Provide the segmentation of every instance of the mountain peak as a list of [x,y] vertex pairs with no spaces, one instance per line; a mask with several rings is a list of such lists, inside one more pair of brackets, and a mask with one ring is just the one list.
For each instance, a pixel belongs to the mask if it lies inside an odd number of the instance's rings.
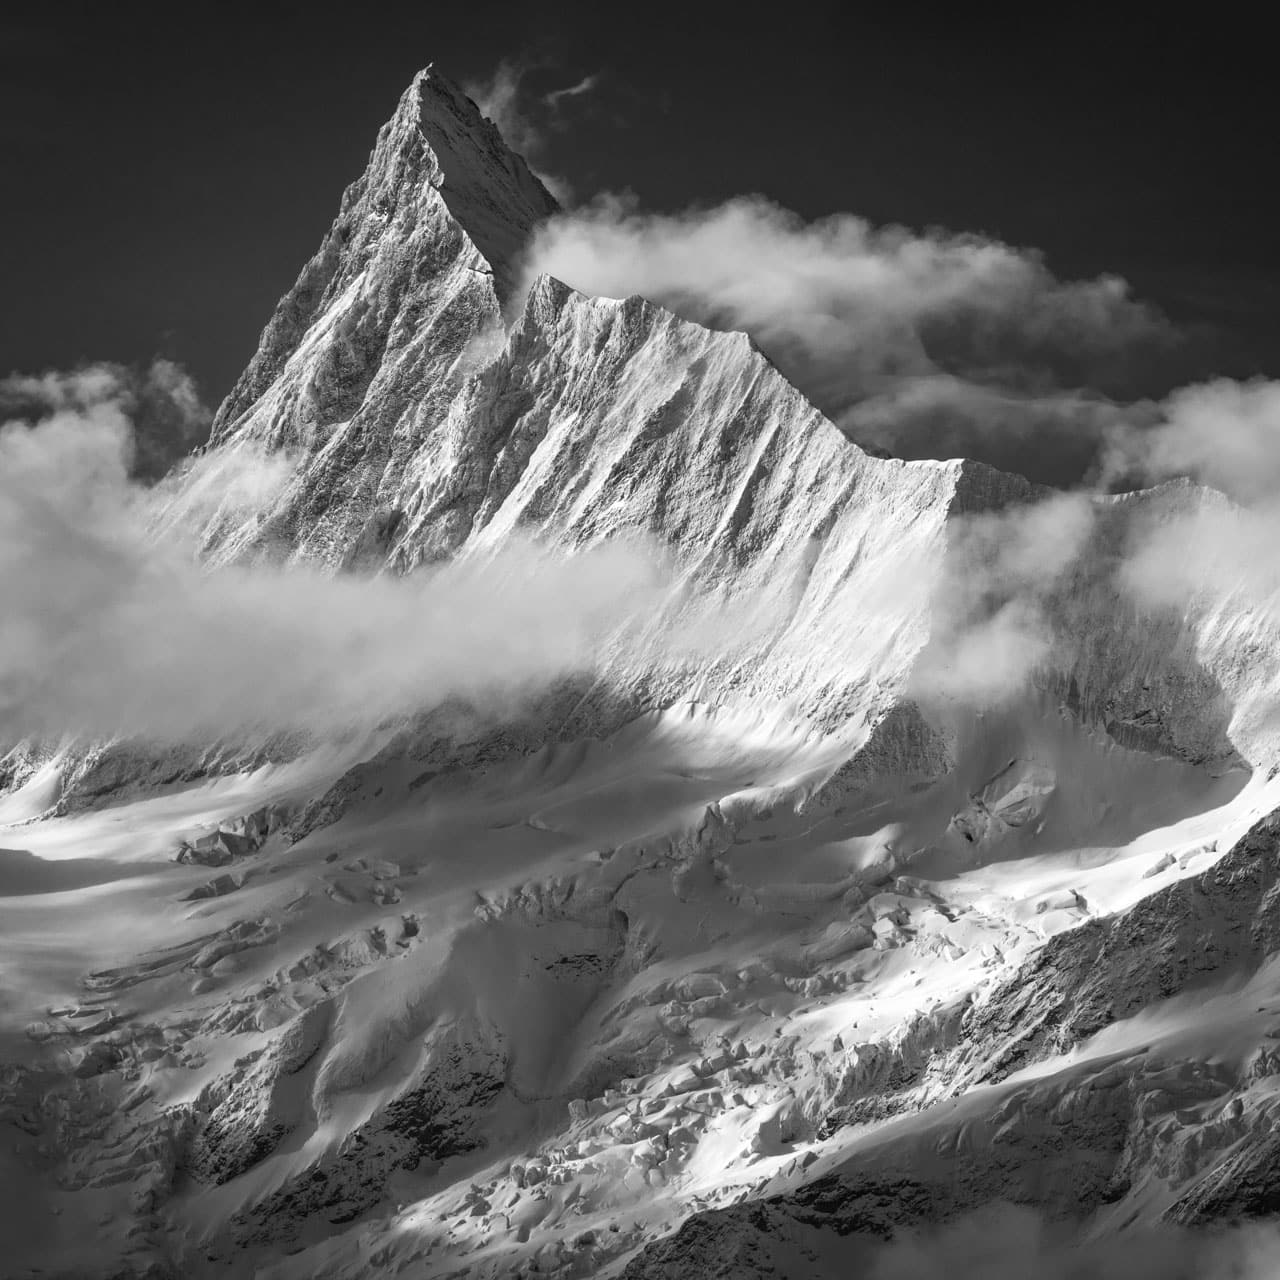
[[[414,346],[412,383],[421,375],[423,361],[440,365],[432,379],[436,386],[477,334],[501,322],[501,310],[518,288],[521,253],[534,227],[559,207],[522,159],[507,147],[497,128],[456,84],[429,65],[415,76],[379,134],[364,173],[347,188],[331,231],[263,330],[257,353],[216,415],[212,435],[215,443],[242,431],[271,446],[320,447],[336,424],[350,422],[389,350]],[[301,353],[308,331],[316,339]]]
[[416,74],[400,100],[396,112],[379,137],[378,152],[388,145],[400,151],[409,146],[425,162],[427,179],[440,193],[451,213],[492,268],[499,297],[505,302],[516,283],[516,262],[532,227],[560,209],[557,203],[522,157],[508,147],[496,125],[483,115],[477,104],[455,83],[431,64]]

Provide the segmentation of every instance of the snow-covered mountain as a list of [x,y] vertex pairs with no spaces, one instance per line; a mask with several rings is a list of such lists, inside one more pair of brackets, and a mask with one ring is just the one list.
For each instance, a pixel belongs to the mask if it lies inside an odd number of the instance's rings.
[[[968,461],[906,462],[863,454],[790,385],[746,335],[703,329],[646,300],[590,298],[547,276],[525,282],[521,247],[556,204],[465,95],[430,68],[410,86],[323,244],[265,328],[257,353],[216,417],[208,455],[267,450],[288,460],[288,479],[260,512],[227,502],[196,531],[211,566],[271,561],[392,575],[534,539],[556,552],[624,539],[660,549],[669,584],[636,642],[604,646],[589,677],[559,683],[506,718],[469,718],[454,705],[406,707],[404,722],[288,750],[153,759],[135,745],[86,778],[83,752],[11,758],[0,874],[0,1114],[13,1272],[70,1275],[845,1275],[874,1260],[881,1236],[1011,1199],[1090,1235],[1271,1213],[1278,1188],[1269,1133],[1280,1095],[1272,983],[1277,749],[1269,713],[1278,651],[1265,619],[1217,604],[1176,611],[1119,593],[1114,572],[1135,528],[1217,500],[1186,485],[1088,501],[1073,555],[1018,570],[1052,643],[1029,654],[988,647],[975,674],[955,656],[1001,616],[1008,578],[985,575],[972,533],[1047,499],[1025,481]],[[979,677],[1008,696],[972,700],[960,686]]]

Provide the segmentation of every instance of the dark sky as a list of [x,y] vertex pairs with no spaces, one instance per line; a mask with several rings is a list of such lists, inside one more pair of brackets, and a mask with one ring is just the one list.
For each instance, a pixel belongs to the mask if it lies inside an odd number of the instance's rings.
[[1226,372],[1278,371],[1280,240],[1276,227],[1273,69],[1262,33],[1189,24],[1091,26],[1064,8],[1062,25],[978,15],[941,24],[923,8],[890,5],[894,18],[852,18],[847,4],[706,5],[466,4],[360,5],[40,5],[31,17],[0,19],[0,133],[6,165],[0,245],[0,373],[103,359],[142,363],[159,353],[186,363],[211,401],[219,400],[253,351],[261,325],[327,229],[344,186],[361,172],[377,131],[415,70],[432,60],[458,81],[485,75],[504,57],[537,61],[536,84],[548,90],[601,71],[602,87],[551,141],[543,166],[566,176],[580,194],[630,187],[649,208],[669,209],[757,190],[809,217],[848,209],[876,221],[980,231],[1044,250],[1059,276],[1119,273],[1177,318],[1220,327]]

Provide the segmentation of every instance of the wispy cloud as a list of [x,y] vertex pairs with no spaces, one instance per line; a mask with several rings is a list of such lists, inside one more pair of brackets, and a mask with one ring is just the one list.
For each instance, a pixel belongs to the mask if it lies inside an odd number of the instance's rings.
[[547,169],[546,164],[550,135],[566,126],[565,112],[569,104],[590,94],[598,87],[601,79],[599,73],[586,76],[564,87],[540,92],[531,89],[529,76],[548,71],[547,63],[502,60],[489,77],[468,82],[464,87],[486,116],[497,126],[507,144],[522,156],[543,183],[563,206],[573,203],[573,191],[566,178]]
[[560,676],[591,668],[603,640],[656,607],[666,586],[661,559],[639,544],[611,544],[573,555],[552,555],[529,543],[514,543],[488,559],[471,558],[406,578],[372,578],[266,567],[205,568],[181,538],[182,520],[166,519],[157,537],[157,510],[170,504],[238,501],[247,519],[273,480],[285,481],[288,468],[267,468],[254,452],[210,455],[159,488],[142,486],[129,476],[136,449],[120,399],[100,394],[115,375],[96,370],[8,385],[49,404],[45,415],[0,426],[0,719],[0,737],[138,734],[155,739],[205,741],[259,729],[328,731],[380,722],[450,698],[463,698],[482,711],[505,709]]
[[595,90],[600,85],[601,77],[598,73],[585,76],[575,83],[566,87],[550,91],[544,95],[543,100],[546,105],[554,108],[566,99],[580,97]]
[[127,463],[131,475],[151,481],[161,476],[173,463],[206,438],[212,417],[189,374],[173,361],[158,358],[143,370],[112,363],[89,364],[71,371],[50,371],[35,375],[13,374],[0,381],[0,423],[58,420],[65,415],[86,416],[102,423],[112,422],[128,454]]
[[1148,482],[1188,475],[1249,504],[1280,494],[1280,383],[1260,379],[1248,382],[1222,379],[1177,389],[1161,404],[1157,424],[1139,431],[1132,422],[1116,422],[1107,433],[1108,448],[1104,461],[1108,479],[1125,478]]
[[931,637],[912,676],[912,693],[923,701],[988,706],[1021,698],[1036,670],[1055,659],[1058,642],[1047,605],[1064,576],[1084,554],[1096,516],[1090,499],[1082,494],[1056,494],[1042,500],[996,512],[958,518],[952,524],[947,554],[934,571]]
[[474,99],[484,115],[496,125],[509,146],[518,152],[532,165],[543,147],[543,134],[526,115],[523,105],[522,85],[529,68],[511,61],[504,60],[499,63],[490,76],[466,82],[463,89]]
[[[1097,608],[1118,605],[1147,620],[1152,645],[1189,643],[1199,664],[1241,700],[1234,732],[1257,743],[1280,701],[1280,560],[1280,468],[1274,453],[1280,434],[1280,386],[1265,382],[1217,382],[1178,389],[1163,401],[1146,405],[1147,425],[1113,424],[1100,432],[1109,465],[1133,479],[1182,481],[1136,498],[1110,498],[1084,491],[1032,494],[1027,502],[982,514],[952,518],[946,555],[930,572],[932,634],[912,677],[912,693],[926,702],[989,706],[1018,698],[1032,680],[1075,675],[1082,650],[1103,623]],[[913,582],[922,571],[917,567],[899,577]],[[1205,489],[1184,480],[1189,477],[1218,487]]]

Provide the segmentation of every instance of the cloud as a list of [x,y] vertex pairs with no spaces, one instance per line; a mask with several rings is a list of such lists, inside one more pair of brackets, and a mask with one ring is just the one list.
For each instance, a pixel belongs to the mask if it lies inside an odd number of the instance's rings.
[[932,587],[932,634],[912,674],[911,694],[925,702],[991,706],[1019,698],[1037,669],[1054,659],[1057,642],[1047,605],[1063,577],[1083,556],[1096,521],[1092,501],[1082,494],[1056,494],[1042,500],[996,512],[956,518],[949,529],[949,545]]
[[1142,1227],[1094,1241],[1080,1241],[1033,1210],[1007,1205],[995,1206],[944,1227],[926,1232],[903,1232],[883,1250],[869,1269],[868,1280],[1233,1280],[1266,1280],[1280,1272],[1280,1233],[1274,1223],[1253,1224],[1214,1231],[1191,1231],[1170,1226]]
[[[1030,434],[1058,436],[1051,471],[1074,470],[1077,474],[1032,476],[1057,482],[1079,478],[1096,453],[1100,433],[1116,407],[1108,403],[1167,389],[1171,358],[1180,350],[1181,337],[1163,315],[1133,298],[1125,282],[1113,276],[1077,282],[1058,281],[1038,254],[980,236],[877,227],[848,213],[809,223],[760,196],[741,197],[715,207],[672,214],[641,213],[630,199],[606,195],[539,228],[527,254],[526,279],[546,272],[587,293],[617,297],[640,293],[700,323],[747,330],[793,382],[856,436],[865,427],[871,442],[895,451],[900,429],[916,456],[938,456],[948,430],[946,414],[922,411],[922,397],[964,403],[970,428],[961,434],[969,454],[1001,466],[1007,462],[1008,432],[980,426],[979,413],[998,403],[1003,423],[1018,423],[1015,451],[1027,470],[1036,470]],[[1073,444],[1076,433],[1087,435],[1088,445]]]
[[[1280,665],[1272,660],[1280,641],[1280,483],[1280,384],[1276,383],[1219,381],[1177,389],[1166,398],[1124,408],[1064,394],[1063,411],[1082,414],[1082,435],[1101,451],[1100,478],[1111,484],[1173,481],[1139,498],[1047,490],[997,511],[953,517],[940,564],[893,566],[897,591],[928,589],[932,630],[909,681],[911,695],[942,711],[950,704],[984,707],[1008,703],[1047,676],[1075,678],[1085,636],[1096,636],[1101,609],[1118,607],[1150,628],[1151,644],[1187,643],[1199,662],[1239,698],[1233,732],[1244,736],[1273,733],[1266,723],[1280,704]],[[1021,436],[1029,450],[1043,434],[997,420],[1008,397],[938,377],[902,384],[897,393],[905,405],[942,415],[935,436],[961,446],[981,416],[986,428]]]
[[540,93],[531,90],[528,83],[529,75],[545,69],[544,64],[502,60],[489,77],[469,82],[463,87],[488,118],[497,126],[508,146],[522,156],[536,175],[561,204],[567,206],[573,202],[573,189],[563,176],[548,171],[545,166],[550,135],[565,126],[564,112],[568,104],[593,92],[600,85],[600,74],[588,75],[565,87]]
[[[931,636],[912,677],[912,693],[926,703],[988,706],[1009,701],[1047,672],[1072,673],[1080,643],[1078,628],[1097,629],[1097,608],[1116,604],[1149,620],[1154,638],[1186,621],[1197,659],[1243,699],[1237,729],[1246,734],[1265,732],[1280,695],[1280,666],[1271,659],[1280,644],[1280,531],[1280,383],[1218,381],[1184,388],[1114,418],[1104,406],[1096,411],[1089,435],[1102,446],[1104,480],[1173,481],[1139,499],[1059,492],[986,514],[953,518],[947,551],[931,580]],[[918,569],[897,575],[908,582],[919,576]],[[945,387],[944,404],[956,389]]]
[[53,371],[37,375],[13,374],[0,381],[0,423],[15,421],[32,423],[62,415],[87,415],[117,424],[110,429],[123,432],[121,447],[127,450],[127,467],[131,475],[144,480],[157,480],[172,464],[206,439],[212,418],[189,374],[174,362],[157,358],[143,371],[112,363],[96,363],[69,372]]
[[[1189,489],[1173,494],[1145,518],[1135,522],[1119,573],[1119,582],[1135,599],[1150,607],[1168,607],[1205,616],[1217,611],[1240,626],[1263,626],[1274,629],[1280,622],[1280,560],[1274,550],[1280,543],[1280,506],[1274,498],[1253,508],[1241,508],[1216,495]],[[1265,649],[1272,650],[1278,638],[1272,630]],[[1237,642],[1243,648],[1255,648],[1238,635]]]
[[467,82],[463,88],[475,101],[484,115],[497,126],[508,146],[519,153],[532,165],[543,145],[543,134],[527,116],[521,105],[523,80],[528,68],[508,60],[502,60],[489,77]]
[[1244,698],[1237,712],[1248,722],[1243,731],[1271,737],[1280,693],[1280,580],[1280,466],[1274,454],[1280,439],[1280,384],[1260,381],[1237,383],[1221,380],[1178,390],[1162,406],[1164,421],[1144,434],[1123,428],[1113,434],[1109,464],[1132,480],[1147,481],[1186,476],[1215,487],[1205,488],[1184,479],[1167,485],[1136,508],[1116,571],[1117,587],[1143,609],[1169,611],[1188,620],[1195,630],[1198,655]]
[[1126,422],[1116,422],[1108,431],[1104,469],[1111,481],[1127,478],[1150,482],[1187,475],[1249,504],[1280,494],[1280,382],[1257,380],[1246,382],[1220,379],[1179,389],[1170,394],[1161,407],[1161,422],[1151,429],[1140,430]]
[[260,730],[302,729],[322,732],[378,723],[452,697],[467,700],[481,712],[502,710],[563,675],[589,670],[603,645],[655,609],[667,584],[660,558],[638,544],[605,545],[574,555],[551,556],[531,544],[513,546],[486,560],[467,558],[408,578],[332,576],[297,568],[202,568],[168,505],[236,494],[245,505],[260,500],[259,459],[248,456],[196,459],[187,471],[158,487],[143,487],[129,476],[135,450],[119,397],[99,393],[111,378],[98,372],[72,379],[47,378],[49,413],[37,423],[13,421],[0,428],[0,735],[6,738],[133,734],[166,741],[203,741]]
[[216,451],[189,456],[164,477],[142,507],[151,540],[172,539],[180,542],[188,537],[191,529],[206,529],[225,521],[234,526],[267,509],[296,476],[301,458],[296,452],[285,449],[268,450],[253,442],[239,440],[221,445]]
[[1003,469],[1048,482],[1066,477],[1093,478],[1103,467],[1101,460],[1113,450],[1116,432],[1123,430],[1137,437],[1146,426],[1159,420],[1159,404],[1149,400],[1124,405],[1089,390],[1051,390],[1035,393],[976,383],[951,374],[938,373],[898,379],[886,390],[865,397],[839,417],[839,425],[862,446],[908,459],[960,457],[994,461]]
[[601,79],[600,74],[593,74],[584,77],[572,85],[556,90],[551,91],[544,95],[543,100],[546,105],[556,107],[566,99],[578,97],[593,91],[599,86]]

